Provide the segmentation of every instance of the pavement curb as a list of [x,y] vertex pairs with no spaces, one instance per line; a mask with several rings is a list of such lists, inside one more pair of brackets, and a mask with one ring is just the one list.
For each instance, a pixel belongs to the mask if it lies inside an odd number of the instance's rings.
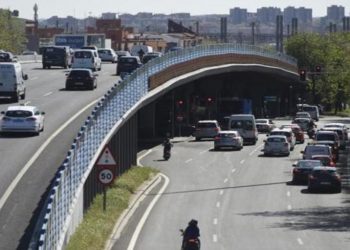
[[119,239],[121,233],[128,221],[128,218],[132,216],[138,206],[138,205],[142,200],[142,196],[152,187],[157,183],[158,185],[157,181],[160,181],[162,177],[162,173],[158,173],[151,179],[144,182],[138,189],[134,195],[132,195],[128,208],[123,211],[116,223],[105,245],[104,250],[110,250],[118,239]]

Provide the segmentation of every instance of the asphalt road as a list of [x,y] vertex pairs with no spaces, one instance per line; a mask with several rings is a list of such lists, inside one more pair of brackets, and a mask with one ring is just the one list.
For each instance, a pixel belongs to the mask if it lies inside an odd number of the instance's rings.
[[[170,183],[144,224],[138,238],[134,242],[135,250],[180,249],[181,241],[179,229],[185,227],[190,219],[194,218],[198,220],[201,233],[202,250],[226,250],[230,249],[249,250],[257,250],[304,249],[311,250],[348,249],[350,245],[350,238],[349,234],[350,226],[350,193],[345,189],[339,194],[330,193],[322,194],[311,194],[307,192],[306,186],[290,184],[292,167],[292,163],[301,157],[300,151],[304,149],[306,143],[297,145],[289,157],[264,157],[261,152],[263,140],[267,135],[260,134],[258,143],[254,146],[245,146],[242,151],[213,151],[213,144],[212,140],[196,142],[192,139],[175,140],[172,157],[169,161],[162,161],[162,148],[158,145],[140,162],[145,166],[153,166],[169,177]],[[127,247],[138,223],[132,219],[113,249],[132,249]],[[344,165],[348,150],[341,153],[340,158],[341,163],[337,164],[338,171],[344,175],[343,182],[348,188],[349,182],[348,170]],[[140,218],[150,200],[145,199],[134,216]],[[148,198],[154,197],[157,192],[155,189]],[[289,121],[278,121],[278,124],[287,124]],[[321,119],[319,126],[326,121]],[[350,121],[339,119],[346,123]]]
[[[57,68],[43,70],[41,64],[37,63],[23,64],[24,72],[28,75],[26,99],[19,102],[37,106],[46,113],[45,118],[45,130],[39,136],[27,135],[0,135],[0,198],[5,202],[4,195],[9,186],[23,169],[31,158],[47,140],[51,140],[47,146],[25,173],[0,210],[0,250],[15,249],[25,249],[32,232],[35,219],[39,212],[38,207],[55,172],[62,162],[72,142],[94,105],[95,101],[105,94],[119,79],[115,74],[116,64],[104,63],[98,77],[98,87],[93,91],[78,90],[70,91],[65,91],[65,70]],[[0,110],[6,110],[7,106],[17,104],[9,102],[5,99],[0,99]],[[53,138],[53,134],[65,124],[69,119],[73,120]],[[77,117],[72,119],[78,113]]]

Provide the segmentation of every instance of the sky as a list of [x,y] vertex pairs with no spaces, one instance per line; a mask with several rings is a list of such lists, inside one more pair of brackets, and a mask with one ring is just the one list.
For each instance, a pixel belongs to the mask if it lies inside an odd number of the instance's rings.
[[240,1],[230,0],[142,0],[52,0],[0,0],[0,8],[15,10],[19,10],[20,17],[29,19],[33,19],[33,7],[36,2],[38,6],[38,13],[39,19],[45,19],[54,16],[64,17],[69,16],[73,16],[77,18],[83,18],[89,16],[100,17],[103,12],[113,12],[122,14],[126,13],[133,14],[140,12],[147,12],[168,14],[182,12],[191,13],[191,15],[214,14],[229,14],[229,9],[236,7],[244,8],[251,12],[256,12],[257,9],[263,7],[278,7],[282,10],[287,6],[313,8],[313,17],[325,16],[327,12],[327,7],[334,5],[340,5],[345,7],[345,15],[350,16],[350,0],[259,0],[244,0]]

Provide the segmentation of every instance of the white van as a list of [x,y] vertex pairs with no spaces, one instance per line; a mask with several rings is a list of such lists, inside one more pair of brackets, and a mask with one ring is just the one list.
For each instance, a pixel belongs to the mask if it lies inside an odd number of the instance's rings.
[[256,126],[255,117],[254,115],[250,114],[234,114],[229,117],[229,122],[228,126],[229,130],[234,130],[239,132],[245,143],[249,142],[255,145],[258,139],[258,131]]
[[78,49],[80,50],[75,50],[73,55],[72,62],[72,68],[86,68],[90,69],[94,71],[101,70],[101,59],[98,55],[98,54],[97,50],[85,49]]
[[26,88],[25,83],[24,81],[28,79],[28,77],[25,73],[24,75],[21,64],[17,62],[11,62],[7,63],[0,63],[0,96],[3,97],[11,97],[12,101],[14,102],[18,102],[19,98],[24,99],[25,97]]

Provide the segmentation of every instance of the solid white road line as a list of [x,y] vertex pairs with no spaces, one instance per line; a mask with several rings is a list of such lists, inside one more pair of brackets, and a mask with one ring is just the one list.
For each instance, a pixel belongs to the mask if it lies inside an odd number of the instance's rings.
[[143,154],[139,157],[138,157],[137,161],[137,165],[143,167],[143,166],[140,162],[143,158],[152,152],[152,149],[149,149],[148,151]]
[[49,92],[43,95],[45,97],[50,95],[54,93],[53,92]]
[[[156,203],[161,196],[164,192],[170,181],[168,177],[162,174],[161,174],[164,179],[165,177],[165,182],[163,186],[159,192],[154,198],[150,204],[147,208],[145,212],[139,222],[135,230],[131,239],[128,247],[127,250],[133,250],[136,244],[136,242],[147,219]],[[144,195],[148,195],[149,191],[148,192]]]
[[194,159],[189,159],[184,162],[187,163],[188,163],[192,161]]
[[34,154],[17,175],[15,178],[8,187],[4,193],[0,200],[0,211],[1,211],[7,200],[21,179],[35,161],[56,136],[60,133],[72,122],[80,115],[93,105],[97,103],[99,99],[97,99],[86,106],[68,120],[52,134],[51,135],[40,147]]

